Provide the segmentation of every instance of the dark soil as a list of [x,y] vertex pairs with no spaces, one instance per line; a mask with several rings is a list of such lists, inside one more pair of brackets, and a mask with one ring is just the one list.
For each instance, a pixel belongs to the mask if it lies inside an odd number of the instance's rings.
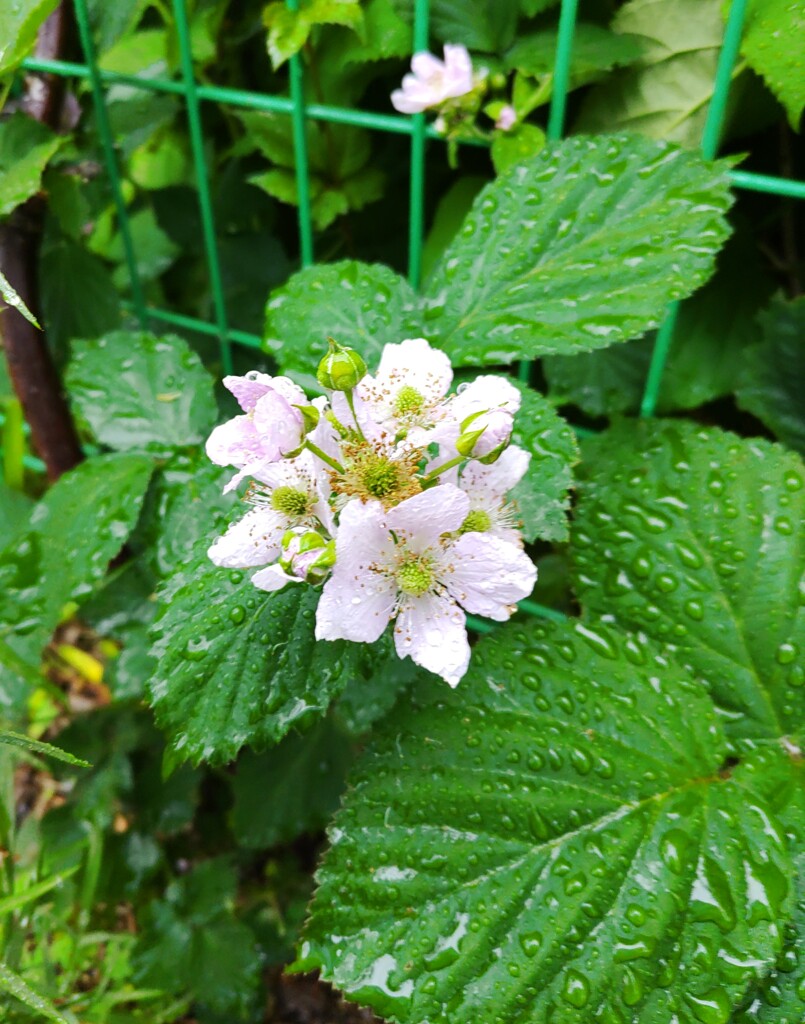
[[266,1016],[267,1024],[383,1024],[371,1012],[345,1002],[325,983],[321,982],[315,974],[288,976],[278,972],[269,979],[269,990],[273,996],[274,1004],[273,1011]]

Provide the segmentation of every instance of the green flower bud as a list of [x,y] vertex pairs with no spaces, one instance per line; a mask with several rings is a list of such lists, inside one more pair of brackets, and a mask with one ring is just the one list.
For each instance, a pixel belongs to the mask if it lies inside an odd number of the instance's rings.
[[343,392],[350,391],[366,376],[367,368],[365,362],[355,350],[340,345],[332,339],[329,339],[330,350],[320,362],[317,373],[317,380],[324,387],[330,390]]

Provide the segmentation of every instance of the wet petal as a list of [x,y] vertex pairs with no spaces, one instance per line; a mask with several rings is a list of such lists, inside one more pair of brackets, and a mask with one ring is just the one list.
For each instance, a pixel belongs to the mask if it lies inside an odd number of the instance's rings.
[[281,539],[289,524],[287,519],[279,513],[271,509],[257,508],[249,511],[238,521],[232,524],[224,535],[218,538],[208,550],[208,555],[214,564],[225,567],[242,568],[264,565],[279,557]]
[[458,530],[469,512],[470,505],[469,497],[451,483],[444,483],[433,487],[405,500],[386,514],[386,521],[388,528],[403,536],[407,544],[415,550],[421,550],[437,542],[441,535]]
[[394,627],[395,644],[398,655],[402,658],[410,656],[415,663],[445,679],[454,688],[465,673],[469,664],[470,652],[465,625],[465,615],[455,602],[445,595],[429,593],[418,597],[406,597],[402,603]]
[[450,569],[440,578],[451,594],[467,611],[504,622],[512,613],[512,606],[531,594],[536,580],[537,569],[522,550],[487,533],[468,533],[458,539],[444,555]]

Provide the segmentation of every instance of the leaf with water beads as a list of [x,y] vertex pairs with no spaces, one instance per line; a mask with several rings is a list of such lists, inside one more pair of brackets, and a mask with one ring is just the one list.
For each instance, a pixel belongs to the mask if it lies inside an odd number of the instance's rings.
[[805,722],[805,592],[802,524],[805,519],[805,469],[799,456],[765,440],[744,440],[718,429],[703,429],[678,421],[629,421],[586,443],[579,473],[581,498],[571,541],[577,591],[586,610],[607,615],[622,626],[643,631],[665,644],[707,684],[722,713],[729,738],[774,739],[799,732]]
[[321,716],[350,680],[371,679],[389,652],[387,644],[361,645],[344,642],[315,642],[314,615],[320,592],[309,586],[293,585],[269,595],[254,588],[248,572],[216,568],[208,559],[204,543],[181,573],[166,581],[159,592],[162,604],[152,631],[152,654],[158,662],[148,689],[158,724],[170,734],[174,750],[180,759],[230,761],[243,745],[265,746],[279,742],[292,727],[302,728]]
[[779,918],[788,908],[789,858],[784,835],[761,795],[740,786],[723,770],[726,744],[711,702],[701,687],[647,641],[590,622],[552,626],[533,623],[506,626],[476,646],[471,669],[455,694],[439,686],[419,686],[388,719],[357,766],[334,826],[296,968],[317,968],[350,996],[398,1022],[525,1024],[539,1019],[564,1024],[588,1024],[593,1019],[724,1024],[754,983],[774,964],[783,942]]
[[640,334],[662,322],[668,301],[689,295],[712,274],[715,255],[729,233],[724,216],[731,203],[725,169],[706,163],[693,153],[637,136],[618,135],[594,138],[574,137],[547,148],[531,160],[519,164],[482,189],[458,234],[430,280],[426,312],[428,334],[460,364],[486,365],[551,354],[569,354],[601,348]]
[[384,345],[423,335],[423,327],[416,294],[405,280],[385,266],[354,261],[342,261],[337,263],[306,268],[296,274],[284,285],[272,293],[267,304],[264,347],[275,356],[283,372],[307,377],[305,384],[317,388],[315,377],[328,337],[356,350],[371,368],[378,362]]

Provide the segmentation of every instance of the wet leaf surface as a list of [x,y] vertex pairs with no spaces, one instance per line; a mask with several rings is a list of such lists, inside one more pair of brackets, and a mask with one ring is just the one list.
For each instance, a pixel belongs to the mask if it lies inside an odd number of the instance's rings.
[[729,232],[723,217],[730,204],[725,171],[673,146],[634,136],[617,135],[595,138],[575,137],[545,148],[538,156],[511,169],[481,191],[457,236],[430,279],[427,296],[426,331],[458,362],[475,365],[501,363],[548,354],[571,354],[600,348],[634,337],[659,324],[669,301],[689,295],[711,275],[715,255]]
[[780,917],[788,910],[791,866],[784,830],[761,795],[721,770],[728,749],[715,711],[703,687],[646,641],[592,622],[552,626],[533,623],[509,625],[477,645],[469,674],[456,693],[440,685],[419,688],[399,706],[354,770],[344,807],[335,820],[297,967],[318,968],[355,1000],[396,1021],[462,1024],[481,1020],[519,1024],[539,1020],[583,1024],[595,1019],[723,1024],[776,960],[784,940]]
[[157,336],[146,332],[117,331],[95,340],[73,342],[73,355],[67,374],[67,384],[73,403],[100,443],[118,450],[143,449],[165,454],[204,441],[217,417],[212,378],[204,368],[198,356],[184,340],[174,335]]
[[805,718],[805,590],[802,583],[805,566],[805,468],[797,455],[764,440],[742,440],[730,433],[675,421],[631,421],[586,444],[581,468],[580,501],[572,542],[577,592],[585,610],[607,615],[624,627],[640,630],[664,643],[709,686],[731,738],[768,739],[799,731]]

